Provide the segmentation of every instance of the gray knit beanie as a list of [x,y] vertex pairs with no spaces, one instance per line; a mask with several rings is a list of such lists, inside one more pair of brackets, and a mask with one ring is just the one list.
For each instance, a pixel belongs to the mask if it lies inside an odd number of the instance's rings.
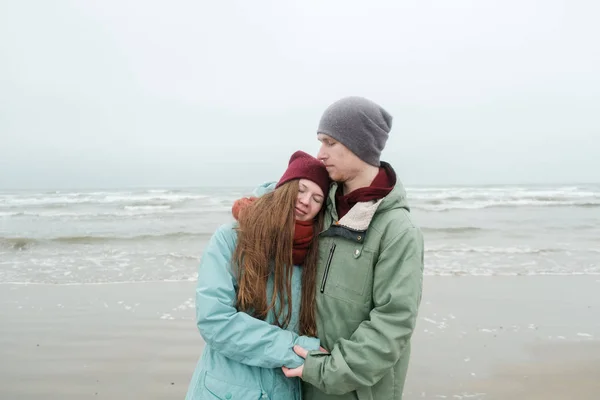
[[325,134],[340,142],[366,163],[376,166],[380,166],[380,155],[385,146],[392,124],[392,116],[379,105],[365,98],[353,96],[340,99],[328,107],[321,117],[317,133]]

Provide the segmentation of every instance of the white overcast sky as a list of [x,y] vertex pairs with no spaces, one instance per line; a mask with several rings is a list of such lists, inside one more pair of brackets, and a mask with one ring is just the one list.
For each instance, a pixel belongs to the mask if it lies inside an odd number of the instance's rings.
[[424,0],[182,1],[103,0],[90,1],[0,0],[0,189],[90,187],[251,185],[279,177],[292,151],[300,149],[316,154],[318,147],[315,131],[322,111],[334,100],[347,95],[362,95],[379,103],[394,116],[393,130],[382,158],[393,165],[406,185],[461,184],[599,182],[600,172],[600,2],[591,0],[548,1]]

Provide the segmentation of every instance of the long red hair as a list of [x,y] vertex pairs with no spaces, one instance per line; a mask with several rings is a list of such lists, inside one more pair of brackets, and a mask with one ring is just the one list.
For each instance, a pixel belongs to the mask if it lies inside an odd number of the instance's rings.
[[[241,212],[239,216],[238,239],[233,258],[234,263],[237,267],[238,274],[237,309],[250,314],[257,318],[265,319],[270,310],[275,310],[275,324],[285,329],[289,324],[292,312],[291,282],[293,267],[292,254],[295,226],[295,208],[299,189],[298,179],[284,184],[275,190],[260,197]],[[315,309],[316,275],[316,266],[318,258],[318,240],[315,236],[308,250],[302,269],[302,289],[299,324],[300,335],[317,336]],[[315,219],[313,232],[317,235],[323,228],[323,210],[322,208]],[[266,288],[268,278],[272,273],[274,280],[273,292],[269,300]],[[283,304],[288,304],[285,314]],[[282,305],[276,310],[275,304]]]

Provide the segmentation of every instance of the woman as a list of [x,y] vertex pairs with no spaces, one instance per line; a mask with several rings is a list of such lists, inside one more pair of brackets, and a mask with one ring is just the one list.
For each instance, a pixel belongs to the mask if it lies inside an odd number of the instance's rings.
[[291,156],[288,167],[273,191],[233,206],[238,223],[223,226],[216,231],[205,250],[200,264],[196,294],[197,325],[206,344],[191,381],[186,400],[225,399],[253,399],[292,400],[301,398],[301,387],[298,379],[289,379],[284,376],[281,367],[296,368],[304,362],[291,348],[297,344],[309,350],[319,350],[321,342],[316,338],[315,305],[315,280],[318,251],[316,236],[321,231],[323,222],[322,208],[330,182],[326,169],[319,160],[299,150]]

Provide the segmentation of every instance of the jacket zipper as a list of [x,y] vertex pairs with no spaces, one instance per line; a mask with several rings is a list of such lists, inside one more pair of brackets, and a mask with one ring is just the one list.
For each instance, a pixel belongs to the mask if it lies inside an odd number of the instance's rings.
[[325,285],[327,280],[331,262],[336,247],[336,243],[332,243],[326,265],[320,288],[320,292],[323,293],[325,288]]

